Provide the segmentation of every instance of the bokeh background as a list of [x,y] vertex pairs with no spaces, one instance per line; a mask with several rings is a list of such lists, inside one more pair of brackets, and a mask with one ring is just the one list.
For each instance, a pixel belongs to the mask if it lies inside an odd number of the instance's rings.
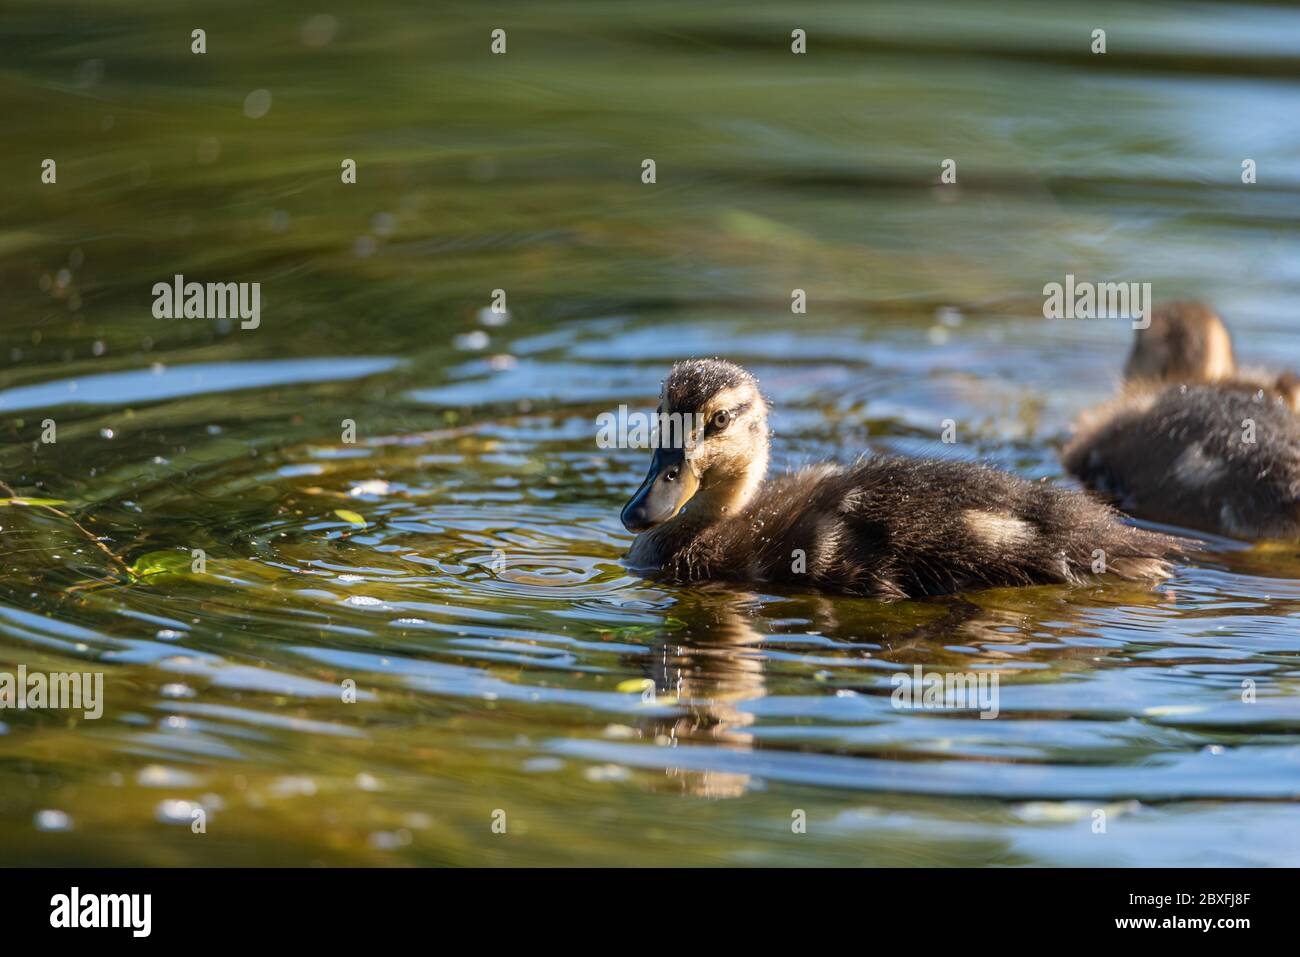
[[[1300,864],[1299,550],[1221,546],[1160,589],[1033,589],[896,605],[804,594],[661,587],[627,573],[618,509],[645,471],[643,452],[597,449],[595,416],[622,403],[647,409],[673,359],[719,354],[751,366],[774,401],[776,467],[885,450],[986,459],[1030,477],[1065,482],[1055,456],[1076,412],[1112,392],[1130,333],[1124,321],[1044,321],[1042,285],[1077,278],[1152,283],[1157,298],[1203,296],[1220,307],[1246,361],[1299,365],[1300,12],[1289,5],[1032,3],[301,3],[9,0],[0,14],[0,476],[15,495],[62,504],[0,506],[0,669],[105,672],[105,717],[0,710],[0,864]],[[997,670],[1002,717],[892,709],[890,675],[919,663],[938,670]],[[189,280],[262,283],[262,325],[152,317],[152,285],[179,272]],[[496,288],[507,290],[508,316],[484,312]],[[790,314],[793,288],[807,290],[808,314]],[[507,54],[489,53],[492,29],[507,30]],[[807,30],[808,54],[790,53],[793,28]],[[42,159],[57,159],[57,184],[40,183]],[[957,184],[939,183],[942,160],[957,162]],[[356,185],[339,181],[345,158],[357,161]],[[657,161],[657,183],[640,182],[644,158]],[[191,53],[193,29],[206,30],[207,54]],[[1259,182],[1241,183],[1242,160],[1254,159]],[[192,549],[207,553],[206,574],[190,572]],[[961,441],[937,441],[950,417]]]

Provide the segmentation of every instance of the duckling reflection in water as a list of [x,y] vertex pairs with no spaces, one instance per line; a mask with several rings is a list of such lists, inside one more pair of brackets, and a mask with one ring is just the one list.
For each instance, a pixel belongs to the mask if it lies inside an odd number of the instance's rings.
[[[702,593],[687,598],[674,609],[674,617],[684,620],[687,626],[683,632],[665,632],[646,672],[657,692],[676,700],[673,714],[645,720],[645,736],[669,745],[719,746],[731,751],[753,751],[755,744],[750,728],[756,718],[746,705],[766,695],[765,656],[760,649],[765,636],[756,626],[755,612],[760,602],[756,594]],[[746,792],[752,784],[749,772],[702,766],[685,767],[669,759],[664,767],[666,778],[683,793],[712,798],[733,798]]]
[[[727,761],[728,755],[759,750],[784,750],[779,743],[757,741],[752,730],[757,718],[754,703],[768,694],[767,675],[773,649],[792,637],[804,651],[805,629],[796,626],[788,635],[765,612],[765,599],[755,593],[708,584],[684,593],[673,609],[674,627],[665,629],[651,656],[627,656],[628,666],[641,667],[655,688],[655,700],[671,700],[670,713],[649,715],[636,721],[641,738],[659,742],[666,786],[686,794],[715,799],[741,797],[755,784],[749,761]],[[872,670],[868,678],[856,664],[877,654],[882,661],[932,662],[935,645],[950,644],[958,634],[962,644],[1005,643],[1025,625],[1023,610],[1003,616],[956,597],[934,607],[936,615],[916,624],[907,612],[895,618],[879,611],[870,614],[868,631],[880,630],[865,642],[858,628],[865,623],[859,616],[848,627],[837,620],[843,604],[823,594],[810,593],[776,602],[779,617],[804,625],[813,635],[829,637],[833,643],[819,653],[844,661],[840,671],[867,693],[882,671]],[[805,753],[837,753],[837,745],[799,747]],[[893,681],[878,687],[881,698],[893,695]],[[1000,657],[988,656],[982,660],[1003,667],[1007,663]]]
[[1100,576],[1144,580],[1165,578],[1181,544],[1177,539],[1125,525],[1113,510],[1081,493],[1025,480],[978,464],[891,456],[864,458],[851,465],[822,463],[770,480],[766,478],[769,454],[768,408],[754,377],[737,365],[717,359],[677,362],[664,382],[659,411],[701,423],[679,447],[656,449],[648,476],[621,513],[624,527],[638,534],[628,555],[631,567],[678,583],[710,580],[782,583],[887,599],[951,593],[976,588],[1091,581]]
[[1300,425],[1294,413],[1300,405],[1300,380],[1293,375],[1238,368],[1227,328],[1213,311],[1201,303],[1175,302],[1158,305],[1148,328],[1138,331],[1124,370],[1125,382],[1116,400],[1082,414],[1062,455],[1064,466],[1088,486],[1113,498],[1124,511],[1152,520],[1244,539],[1300,537]]

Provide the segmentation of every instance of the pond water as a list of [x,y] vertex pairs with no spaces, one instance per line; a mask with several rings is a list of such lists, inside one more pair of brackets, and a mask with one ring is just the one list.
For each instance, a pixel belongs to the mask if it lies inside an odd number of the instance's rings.
[[[1156,297],[1204,297],[1221,308],[1246,360],[1299,367],[1300,13],[1280,7],[1170,6],[1145,14],[1110,5],[749,3],[368,5],[228,4],[216,9],[60,1],[9,5],[0,99],[8,125],[0,229],[0,477],[16,494],[64,504],[0,506],[0,670],[103,672],[104,714],[0,710],[0,864],[1141,865],[1300,864],[1300,546],[1219,544],[1159,587],[1033,588],[893,604],[804,593],[660,586],[628,572],[619,509],[646,471],[646,452],[597,448],[597,415],[622,405],[647,410],[674,359],[719,354],[751,367],[774,403],[774,468],[885,450],[985,459],[1029,477],[1065,482],[1056,456],[1077,411],[1111,394],[1131,334],[1125,321],[1042,319],[1042,286],[1066,277],[1152,283]],[[196,281],[261,282],[261,322],[154,318],[152,285],[179,274]],[[892,707],[893,675],[923,669],[999,675],[999,716]],[[808,55],[789,52],[794,27],[808,31]],[[790,313],[793,288],[807,290],[807,315]],[[507,29],[507,54],[488,51],[495,27]],[[495,288],[507,291],[508,315],[488,309]],[[1106,29],[1108,53],[1090,53],[1093,29]],[[42,159],[57,159],[57,182],[40,182]],[[208,52],[191,53],[191,30],[202,27]],[[939,442],[944,419],[957,423],[957,443]]]

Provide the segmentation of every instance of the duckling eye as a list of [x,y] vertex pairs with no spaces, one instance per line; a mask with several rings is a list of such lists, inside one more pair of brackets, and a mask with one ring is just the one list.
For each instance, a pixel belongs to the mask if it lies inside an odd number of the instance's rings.
[[715,431],[721,431],[727,427],[731,419],[731,415],[729,411],[724,409],[717,412],[712,416],[711,425]]
[[665,479],[670,482],[675,481],[679,474],[679,467],[674,466],[665,473]]

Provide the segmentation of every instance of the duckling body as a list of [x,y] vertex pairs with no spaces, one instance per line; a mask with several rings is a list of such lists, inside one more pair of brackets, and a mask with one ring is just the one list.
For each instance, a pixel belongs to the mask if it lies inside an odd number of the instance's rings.
[[1197,303],[1169,303],[1155,309],[1149,329],[1139,331],[1125,369],[1126,380],[1118,399],[1083,414],[1062,454],[1063,465],[1089,487],[1113,499],[1125,511],[1147,519],[1246,539],[1300,537],[1300,420],[1296,418],[1297,380],[1291,374],[1237,369],[1226,327],[1209,308]]
[[662,411],[699,413],[705,425],[694,447],[679,453],[658,451],[646,482],[623,511],[624,525],[639,533],[628,556],[632,567],[676,582],[727,581],[770,582],[889,599],[952,593],[969,589],[1055,583],[1076,584],[1104,576],[1154,580],[1168,575],[1170,559],[1179,553],[1179,540],[1123,524],[1112,509],[1078,492],[1033,482],[974,463],[889,456],[863,459],[851,465],[821,464],[765,481],[768,452],[766,406],[752,377],[737,366],[717,360],[699,360],[675,365],[665,384]]
[[1062,458],[1066,468],[1088,486],[1114,499],[1122,510],[1156,521],[1247,539],[1300,537],[1300,426],[1291,410],[1275,396],[1222,386],[1170,386],[1141,397],[1128,397],[1066,448]]

